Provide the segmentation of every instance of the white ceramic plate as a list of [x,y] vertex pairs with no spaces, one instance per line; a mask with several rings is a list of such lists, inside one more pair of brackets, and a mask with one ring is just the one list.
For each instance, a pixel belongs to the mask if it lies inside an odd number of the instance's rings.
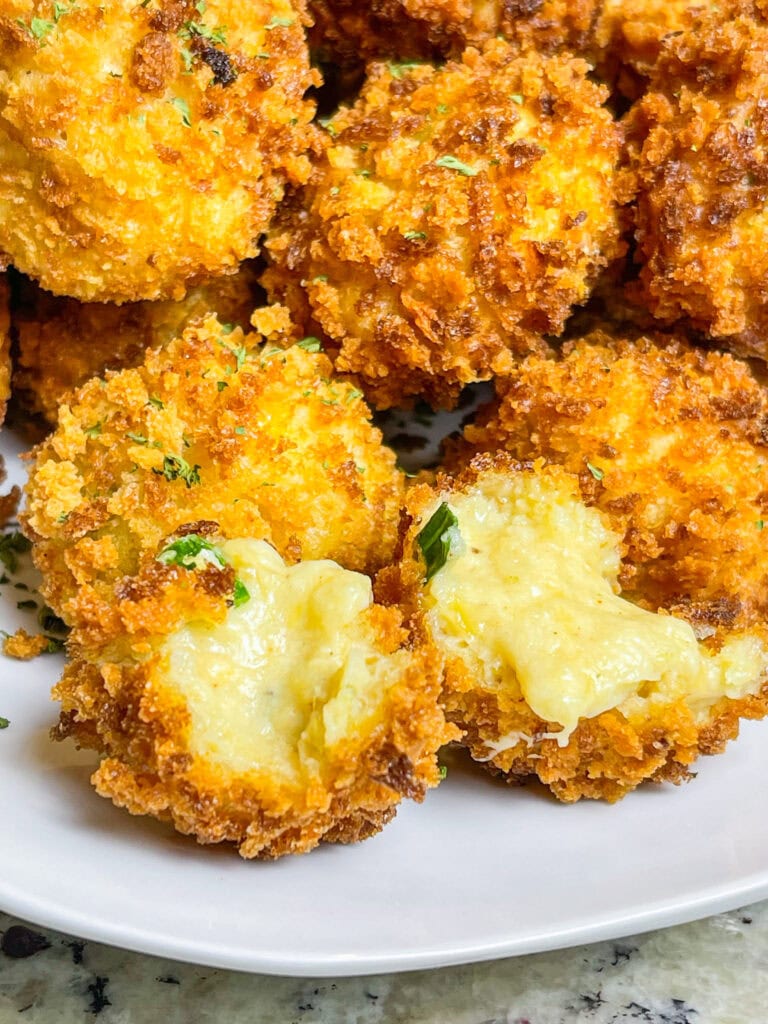
[[[230,850],[200,847],[157,822],[132,818],[96,796],[87,783],[93,757],[46,738],[57,712],[47,695],[61,664],[56,655],[26,663],[0,660],[0,714],[11,722],[0,734],[0,908],[34,922],[130,949],[215,966],[298,976],[338,976],[441,966],[566,946],[686,921],[768,896],[768,727],[750,723],[724,756],[702,761],[696,781],[684,787],[647,787],[614,807],[593,803],[559,806],[537,789],[510,789],[457,758],[451,759],[447,781],[420,806],[405,805],[385,832],[357,847],[324,847],[305,857],[263,863],[242,861]],[[15,606],[29,595],[8,585],[0,587],[0,627],[33,629],[33,614]],[[5,454],[19,450],[18,442],[5,435]],[[12,477],[21,479],[20,467],[11,459]]]

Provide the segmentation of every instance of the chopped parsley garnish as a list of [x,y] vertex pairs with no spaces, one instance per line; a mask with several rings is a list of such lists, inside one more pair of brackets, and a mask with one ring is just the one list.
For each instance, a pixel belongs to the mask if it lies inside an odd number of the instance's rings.
[[269,31],[279,27],[289,27],[293,25],[295,19],[287,17],[273,16],[269,23],[265,24],[265,29]]
[[323,351],[323,347],[321,341],[316,337],[312,336],[308,336],[297,342],[297,346],[308,352],[315,353]]
[[0,561],[11,574],[16,573],[18,566],[18,560],[17,555],[29,551],[31,547],[31,543],[18,531],[17,531],[0,536]]
[[218,26],[212,28],[200,22],[194,21],[188,21],[181,28],[178,33],[181,38],[191,38],[196,37],[205,39],[214,44],[219,44],[225,46],[227,42],[227,26]]
[[456,171],[463,175],[471,177],[475,176],[479,173],[479,169],[465,163],[454,156],[449,154],[436,159],[435,164],[440,167]]
[[755,522],[755,526],[758,530],[762,531],[764,529],[765,525],[765,521],[761,519],[760,519],[756,521]]
[[363,397],[363,392],[356,388],[352,388],[349,392],[346,399],[345,404],[349,405],[354,401],[358,399]]
[[[173,541],[164,548],[157,557],[157,561],[167,565],[178,565],[187,570],[194,570],[212,566],[220,569],[229,566],[229,562],[220,550],[204,538],[197,534],[189,534]],[[232,601],[234,607],[239,607],[250,599],[250,593],[240,579],[236,578],[234,582]]]
[[588,470],[595,480],[600,481],[604,478],[604,471],[587,461],[586,466]]
[[440,781],[443,781],[447,777],[448,771],[447,766],[443,765],[439,765],[438,768]]
[[416,538],[426,564],[426,573],[424,581],[426,584],[444,566],[448,558],[452,543],[458,538],[458,520],[456,516],[444,501],[419,533]]
[[11,722],[6,718],[0,716],[0,730],[8,728]]
[[132,441],[137,444],[144,446],[148,446],[149,442],[148,438],[142,434],[131,432],[127,432],[125,435],[126,438]]
[[184,481],[188,489],[194,485],[200,483],[200,465],[196,464],[192,466],[181,456],[176,456],[173,455],[164,457],[162,469],[154,468],[153,474],[164,476],[169,481],[174,481],[180,479]]
[[427,234],[422,231],[418,231],[412,230],[404,233],[403,238],[408,241],[426,240]]
[[229,387],[229,384],[224,381],[220,380],[216,382],[217,386],[217,391],[220,392]]
[[159,409],[164,409],[164,403],[158,398],[154,396],[150,396],[148,400],[148,404],[150,404]]
[[401,79],[405,71],[424,66],[425,62],[415,61],[406,61],[404,62],[390,62],[386,65],[393,78]]
[[48,642],[42,653],[48,654],[59,653],[65,650],[65,642],[63,639],[54,637],[46,637]]
[[102,422],[98,421],[93,425],[85,429],[84,433],[89,437],[93,438],[99,436],[102,431]]
[[40,610],[38,614],[38,621],[40,625],[45,632],[65,632],[67,627],[63,621],[45,604]]
[[227,322],[220,325],[222,334],[227,335],[231,334],[236,329],[236,324]]
[[512,94],[510,97],[513,102],[518,105],[523,105],[524,101],[523,95],[519,94]]
[[170,103],[178,109],[182,117],[182,124],[189,129],[191,126],[191,118],[190,109],[187,101],[179,97],[175,97],[168,101]]
[[38,607],[36,600],[31,599],[21,601],[17,602],[17,609],[22,610],[36,610]]

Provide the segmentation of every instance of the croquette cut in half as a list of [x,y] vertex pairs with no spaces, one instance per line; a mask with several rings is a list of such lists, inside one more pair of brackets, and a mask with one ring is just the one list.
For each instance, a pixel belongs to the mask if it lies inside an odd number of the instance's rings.
[[315,105],[303,97],[320,79],[310,67],[305,37],[305,10],[300,0],[214,0],[196,4],[190,0],[124,0],[51,3],[46,0],[6,0],[0,18],[0,255],[50,291],[87,301],[133,301],[183,297],[186,288],[208,278],[234,272],[241,260],[258,254],[258,242],[286,188],[306,181],[315,131],[311,123]]
[[443,700],[449,720],[462,727],[471,756],[513,781],[536,776],[564,801],[588,797],[617,800],[645,780],[682,782],[699,754],[720,752],[737,733],[740,718],[762,718],[768,710],[768,630],[766,626],[768,566],[763,528],[768,502],[768,399],[747,366],[726,355],[707,354],[675,341],[616,342],[599,335],[567,347],[559,360],[530,357],[500,387],[500,396],[454,456],[457,477],[411,491],[408,503],[410,519],[399,564],[381,575],[381,598],[406,604],[410,620],[447,658]]
[[103,758],[92,780],[98,792],[133,813],[159,817],[202,843],[234,842],[243,857],[269,858],[312,850],[320,841],[349,843],[374,835],[392,818],[402,797],[420,800],[439,780],[437,748],[456,735],[439,706],[440,665],[433,649],[411,647],[397,611],[373,604],[370,579],[328,560],[306,560],[289,566],[266,540],[221,537],[214,522],[183,525],[145,561],[139,575],[123,579],[115,596],[121,624],[97,654],[71,661],[53,694],[63,703],[57,738],[72,737],[81,746],[95,748]]
[[82,303],[70,298],[53,296],[28,279],[20,279],[13,314],[13,330],[16,346],[13,380],[14,400],[26,415],[41,419],[48,426],[56,426],[61,405],[66,403],[70,392],[107,371],[136,366],[142,362],[147,349],[167,344],[182,333],[191,322],[216,314],[220,323],[248,329],[258,293],[256,268],[247,260],[236,274],[221,277],[189,290],[184,299],[123,304]]
[[739,354],[768,359],[768,302],[765,285],[768,268],[768,218],[765,201],[768,196],[767,119],[762,98],[768,86],[768,4],[732,1],[711,9],[702,7],[685,30],[666,39],[651,78],[649,91],[628,115],[628,135],[638,175],[637,238],[642,300],[658,319],[668,324],[683,320]]
[[383,445],[359,390],[344,381],[331,379],[331,364],[310,336],[285,349],[263,338],[280,339],[291,327],[285,309],[267,308],[253,314],[260,331],[246,334],[211,317],[192,326],[164,348],[149,351],[141,365],[89,381],[60,409],[57,429],[31,452],[23,527],[33,544],[33,556],[43,575],[42,592],[49,605],[70,626],[80,629],[79,643],[97,645],[120,628],[116,600],[121,578],[138,574],[146,558],[153,559],[161,541],[186,523],[214,520],[224,537],[268,540],[286,560],[333,558],[348,570],[375,571],[392,556],[405,477],[396,467],[394,453]]
[[446,64],[372,65],[360,98],[352,108],[343,108],[326,124],[330,138],[308,188],[282,209],[266,241],[271,264],[262,280],[272,300],[284,302],[307,331],[322,331],[338,370],[357,373],[369,399],[381,409],[422,397],[436,405],[452,405],[463,385],[509,371],[518,355],[547,348],[542,334],[560,334],[574,304],[586,301],[599,270],[622,253],[620,209],[626,182],[618,170],[622,131],[602,105],[607,93],[587,79],[588,64],[574,57],[517,56],[513,47],[497,39],[481,51],[467,49],[461,61]]

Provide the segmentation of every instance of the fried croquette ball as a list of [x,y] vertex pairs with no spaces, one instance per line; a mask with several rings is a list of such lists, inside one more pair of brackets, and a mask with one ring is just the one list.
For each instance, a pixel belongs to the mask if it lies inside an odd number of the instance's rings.
[[7,0],[0,19],[0,254],[50,291],[86,301],[128,301],[182,298],[188,286],[235,270],[242,259],[253,256],[287,184],[302,183],[308,175],[314,106],[303,98],[308,87],[320,81],[309,66],[301,3],[288,0],[210,0],[206,5],[180,0],[50,3],[45,0]]
[[382,829],[404,796],[420,801],[439,778],[436,754],[441,744],[455,735],[439,707],[439,663],[433,651],[408,649],[397,611],[373,604],[370,579],[324,559],[288,565],[266,540],[216,538],[211,522],[170,539],[136,577],[123,581],[117,604],[120,624],[99,660],[71,662],[54,693],[63,702],[58,737],[73,736],[79,744],[97,749],[104,757],[93,778],[97,791],[131,812],[171,820],[177,829],[202,843],[235,842],[242,856],[266,858],[309,851],[321,841],[356,842]]
[[604,0],[594,33],[596,50],[600,55],[598,62],[601,72],[608,81],[615,82],[620,92],[630,99],[637,99],[645,90],[649,78],[657,62],[664,40],[673,34],[680,32],[690,24],[689,16],[706,8],[695,0]]
[[[762,718],[768,711],[768,633],[763,616],[753,615],[736,629],[725,618],[704,631],[697,616],[681,606],[667,607],[621,586],[622,564],[626,559],[622,520],[585,501],[579,476],[539,460],[522,464],[501,456],[479,456],[461,477],[412,490],[408,504],[410,520],[399,568],[386,571],[382,586],[403,601],[426,641],[433,643],[446,659],[443,701],[448,719],[460,727],[472,756],[512,782],[536,775],[562,801],[587,797],[617,800],[646,779],[683,781],[698,754],[719,752],[738,731],[739,718]],[[657,486],[658,515],[663,516],[664,488]],[[731,542],[725,536],[718,553],[727,559]],[[768,563],[764,554],[760,567],[765,580]]]
[[112,628],[121,578],[137,573],[143,556],[183,523],[216,520],[225,536],[265,539],[289,560],[333,558],[349,570],[373,571],[391,557],[405,478],[396,467],[394,453],[383,446],[359,391],[341,380],[330,380],[331,366],[312,337],[286,349],[261,343],[261,335],[230,330],[212,318],[192,326],[165,348],[149,351],[142,365],[87,382],[60,411],[57,429],[31,452],[24,527],[33,544],[33,556],[43,575],[42,594],[69,626],[89,627],[93,641]]
[[230,323],[247,330],[258,292],[255,269],[246,262],[235,275],[219,278],[190,290],[183,300],[133,303],[120,306],[103,303],[81,303],[74,299],[53,296],[30,281],[23,281],[13,317],[16,352],[13,380],[14,396],[25,413],[55,426],[61,405],[70,391],[84,384],[92,377],[141,363],[148,348],[162,346],[180,335],[189,323],[215,313],[221,323]]
[[421,396],[436,405],[451,405],[463,385],[509,371],[517,354],[547,348],[542,334],[559,334],[574,304],[584,301],[599,270],[623,252],[620,205],[624,179],[617,169],[622,132],[601,105],[606,92],[586,79],[586,62],[568,57],[517,56],[508,44],[495,40],[482,53],[470,48],[459,63],[400,67],[373,65],[358,103],[339,112],[327,126],[332,137],[300,207],[287,205],[267,241],[272,264],[262,280],[272,298],[286,303],[307,329],[320,325],[338,369],[358,374],[372,403],[384,409]]
[[768,87],[768,23],[765,16],[738,13],[731,17],[715,11],[698,16],[690,29],[665,41],[648,93],[630,114],[629,133],[637,152],[639,187],[636,230],[642,297],[655,317],[669,324],[682,318],[740,354],[768,359],[768,303],[765,286],[768,269],[768,160],[765,155],[768,125],[762,97]]
[[6,276],[0,272],[0,425],[4,421],[7,404],[10,394],[11,364],[10,347],[11,341],[10,302],[10,292]]
[[674,338],[640,337],[635,343],[596,332],[587,338],[566,344],[559,359],[528,358],[498,388],[498,398],[464,431],[464,442],[449,460],[453,468],[466,464],[475,453],[504,451],[520,461],[543,458],[578,476],[583,500],[608,515],[624,540],[620,587],[646,608],[664,607],[696,623],[701,630],[746,628],[754,619],[768,616],[768,582],[763,524],[768,508],[768,394],[748,365],[726,354],[704,352]]
[[315,24],[309,35],[312,46],[324,58],[348,66],[362,61],[389,57],[399,59],[430,59],[441,56],[459,57],[467,46],[479,46],[501,35],[520,48],[552,53],[564,49],[577,53],[587,52],[591,42],[595,23],[602,0],[527,0],[521,3],[502,0],[389,0],[361,3],[356,0],[309,0],[309,9]]

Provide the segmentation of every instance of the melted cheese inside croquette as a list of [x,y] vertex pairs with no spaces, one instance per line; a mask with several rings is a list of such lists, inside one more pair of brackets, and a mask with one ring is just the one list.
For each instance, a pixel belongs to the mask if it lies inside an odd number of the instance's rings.
[[[513,700],[522,696],[539,718],[563,726],[557,740],[563,745],[582,717],[590,718],[617,707],[629,718],[642,713],[647,701],[666,705],[683,698],[697,715],[723,697],[739,698],[758,691],[768,669],[768,650],[758,638],[746,635],[729,640],[714,654],[698,642],[691,626],[681,619],[641,609],[619,595],[620,538],[606,527],[599,511],[585,506],[574,494],[569,478],[529,473],[486,475],[473,489],[444,498],[457,518],[460,539],[452,543],[447,562],[426,585],[427,616],[434,638],[444,653],[462,659],[487,686],[508,692]],[[423,519],[427,523],[439,503]]]
[[389,682],[397,679],[409,656],[406,650],[384,655],[378,648],[367,612],[373,603],[370,579],[328,560],[305,561],[289,567],[265,541],[231,540],[220,547],[251,596],[242,605],[230,608],[223,623],[192,622],[165,639],[160,662],[163,683],[183,696],[190,714],[189,751],[236,773],[266,773],[292,781],[317,773],[324,753],[346,738],[372,728]]

